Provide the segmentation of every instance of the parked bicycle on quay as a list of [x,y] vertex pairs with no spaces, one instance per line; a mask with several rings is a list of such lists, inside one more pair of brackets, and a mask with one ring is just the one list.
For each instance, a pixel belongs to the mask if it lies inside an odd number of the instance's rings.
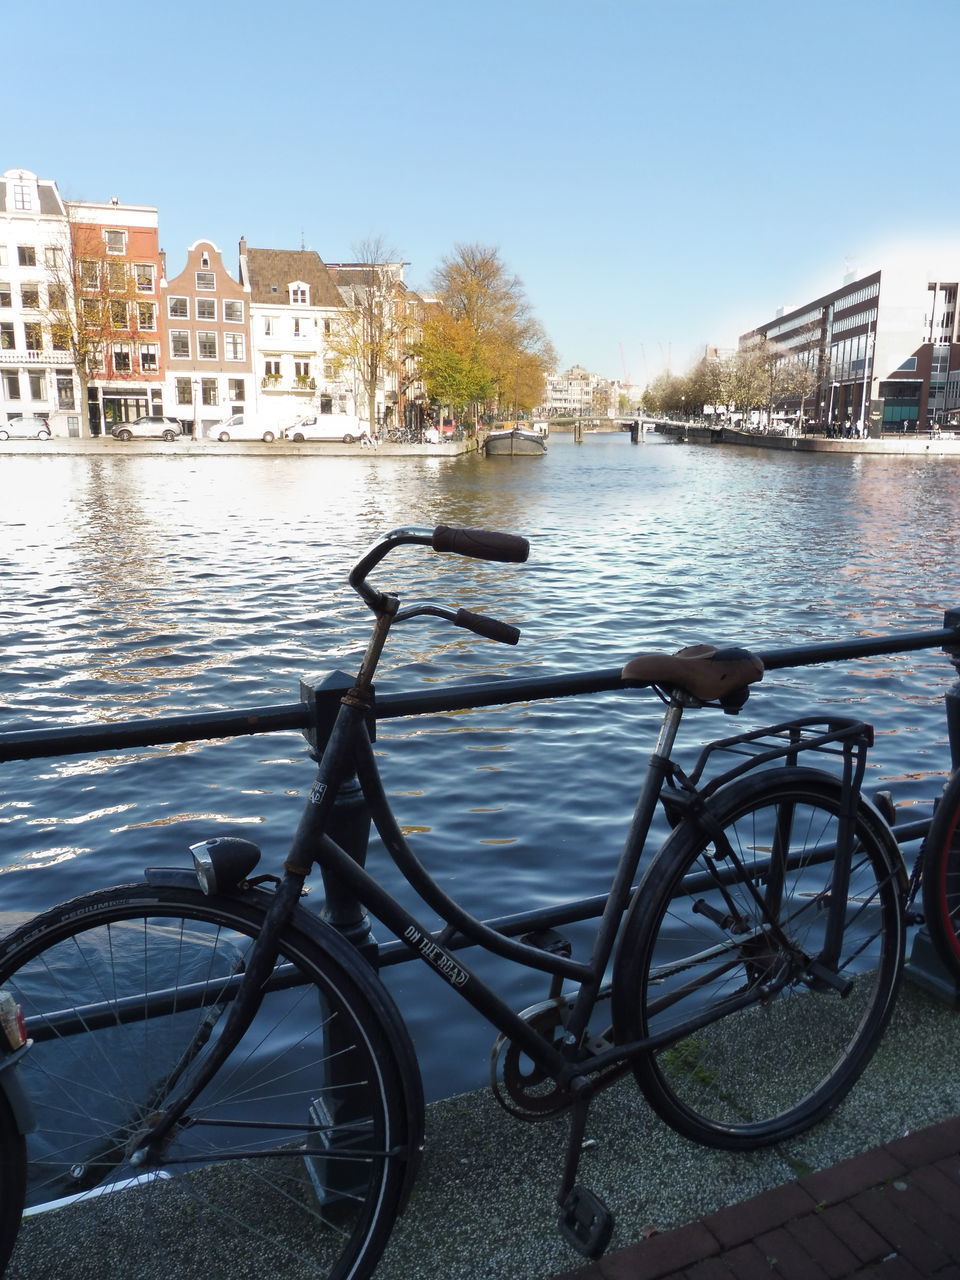
[[[891,1015],[904,961],[905,925],[920,898],[932,937],[955,976],[960,974],[960,779],[952,776],[910,878],[897,839],[916,838],[862,792],[872,728],[856,719],[820,713],[716,739],[685,772],[671,754],[685,712],[706,706],[737,713],[766,669],[943,645],[960,654],[960,618],[950,614],[943,629],[761,654],[708,645],[632,658],[622,669],[439,689],[416,695],[374,693],[376,667],[393,626],[426,617],[513,645],[520,632],[504,622],[435,602],[407,605],[369,579],[392,550],[411,545],[503,562],[525,561],[529,544],[515,535],[441,527],[394,529],[363,554],[348,579],[375,619],[357,677],[309,688],[293,707],[0,736],[0,760],[298,727],[306,731],[319,756],[316,778],[282,868],[259,869],[260,850],[249,841],[215,837],[193,846],[193,866],[147,867],[143,881],[92,892],[43,912],[0,942],[0,986],[20,1005],[30,1043],[0,1076],[0,1199],[17,1209],[0,1215],[0,1259],[10,1252],[16,1230],[29,1097],[36,1119],[28,1136],[28,1212],[76,1206],[111,1192],[111,1258],[130,1275],[141,1252],[153,1273],[195,1275],[199,1230],[205,1268],[283,1275],[294,1265],[331,1280],[371,1276],[412,1188],[423,1147],[424,1104],[416,1056],[401,1016],[377,976],[378,969],[414,957],[427,964],[492,1025],[496,1038],[492,1085],[499,1102],[521,1120],[570,1117],[558,1175],[559,1230],[584,1256],[599,1256],[612,1238],[613,1214],[577,1176],[592,1098],[629,1073],[660,1117],[693,1141],[740,1151],[778,1142],[811,1126],[836,1107],[867,1065]],[[663,717],[607,895],[584,902],[482,923],[451,898],[421,864],[393,815],[372,745],[376,718],[604,691],[649,691],[664,703]],[[357,787],[386,851],[443,928],[430,931],[364,868],[363,842],[343,816],[343,796]],[[519,1014],[472,971],[463,954],[473,946],[544,975],[544,1000]],[[322,916],[303,904],[304,884],[316,864],[327,892]],[[587,954],[576,954],[562,928],[591,918],[597,922]],[[672,830],[658,852],[644,852],[656,812],[662,808]],[[395,939],[377,944],[363,927],[369,911]]]

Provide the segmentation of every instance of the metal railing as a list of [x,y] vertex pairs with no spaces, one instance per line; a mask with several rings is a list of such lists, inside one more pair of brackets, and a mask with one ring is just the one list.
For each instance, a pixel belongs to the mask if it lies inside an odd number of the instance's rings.
[[[0,733],[0,762],[45,758],[294,730],[300,730],[314,751],[323,747],[345,691],[353,685],[353,677],[341,671],[301,682],[301,701],[242,710],[83,725],[64,729],[30,729]],[[566,675],[530,677],[404,693],[377,694],[374,716],[378,720],[592,694],[629,691],[617,667]],[[947,612],[942,629],[762,651],[756,651],[767,670],[779,670],[942,647],[960,675],[960,609]],[[485,922],[508,937],[537,929],[552,928],[601,915],[605,894]],[[960,685],[957,681],[945,694],[952,767],[960,767]],[[894,825],[893,833],[901,845],[924,837],[930,818]],[[384,967],[413,957],[413,953],[401,942],[379,946],[377,964]],[[444,943],[454,948],[470,944],[465,938],[457,937]]]

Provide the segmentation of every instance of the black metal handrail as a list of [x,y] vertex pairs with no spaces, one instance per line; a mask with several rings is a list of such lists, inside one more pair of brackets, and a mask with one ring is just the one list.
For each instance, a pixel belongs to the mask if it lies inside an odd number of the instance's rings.
[[[315,705],[308,701],[230,711],[150,718],[76,726],[66,729],[24,729],[0,733],[0,762],[88,753],[295,730],[308,731],[339,702],[343,686],[318,691]],[[374,714],[378,720],[605,692],[625,692],[633,686],[623,681],[619,668],[607,668],[566,675],[530,677],[451,686],[412,693],[379,693]],[[960,650],[960,610],[947,615],[952,624],[933,631],[899,633],[867,639],[829,642],[758,652],[767,670],[786,669],[901,652],[941,647],[948,651]]]

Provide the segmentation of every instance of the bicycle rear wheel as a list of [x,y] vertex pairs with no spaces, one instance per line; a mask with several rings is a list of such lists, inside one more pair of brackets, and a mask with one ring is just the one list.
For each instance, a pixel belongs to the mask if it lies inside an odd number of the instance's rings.
[[613,1017],[619,1042],[676,1030],[675,1040],[634,1060],[635,1078],[657,1112],[678,1131],[707,1145],[745,1149],[773,1143],[809,1127],[836,1106],[868,1062],[890,1015],[903,963],[904,935],[899,857],[865,805],[858,813],[841,949],[836,965],[816,965],[824,950],[835,869],[841,789],[835,779],[811,769],[785,768],[762,772],[729,785],[714,797],[707,817],[688,819],[673,833],[640,886],[628,920],[614,976]]
[[956,981],[960,983],[960,769],[951,775],[937,806],[922,851],[922,886],[924,917],[927,930],[939,956]]
[[[29,1136],[28,1207],[61,1207],[65,1226],[51,1234],[37,1221],[48,1274],[194,1277],[206,1273],[245,1277],[310,1275],[339,1280],[370,1275],[385,1244],[421,1144],[422,1100],[407,1033],[388,998],[345,943],[302,911],[280,936],[280,954],[260,1010],[241,1042],[177,1127],[156,1162],[133,1166],[128,1154],[155,1114],[176,1097],[190,1068],[215,1043],[270,895],[257,891],[210,899],[194,889],[120,886],[68,902],[27,924],[0,944],[0,981],[21,1003],[35,1044],[21,1067],[37,1113],[37,1130]],[[89,1230],[96,1249],[85,1261],[74,1240]],[[51,1262],[49,1250],[62,1240],[65,1254],[61,1267]]]

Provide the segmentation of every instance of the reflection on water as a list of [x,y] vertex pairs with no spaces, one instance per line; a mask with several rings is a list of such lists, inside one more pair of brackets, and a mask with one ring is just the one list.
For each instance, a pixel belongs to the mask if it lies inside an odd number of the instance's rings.
[[[232,457],[4,458],[0,469],[3,665],[0,671],[0,728],[47,726],[291,702],[303,674],[356,664],[368,618],[344,581],[352,561],[384,530],[406,524],[466,524],[523,532],[533,544],[527,565],[493,565],[407,549],[378,570],[374,581],[408,600],[428,598],[505,618],[523,628],[521,645],[511,650],[422,619],[395,633],[382,670],[381,689],[618,665],[642,649],[734,640],[763,650],[828,638],[939,626],[944,609],[959,605],[956,518],[960,470],[954,460],[816,456],[591,437],[581,446],[555,434],[543,459],[245,458]],[[600,891],[620,846],[658,710],[647,695],[637,693],[381,723],[377,748],[401,822],[442,882],[486,915]],[[312,776],[298,735],[283,735],[4,766],[0,794],[0,881],[5,921],[98,884],[135,878],[146,863],[185,860],[187,845],[224,828],[262,843],[269,867],[279,864]],[[870,785],[890,784],[904,805],[929,804],[948,764],[941,698],[953,675],[942,654],[932,652],[768,674],[741,718],[744,727],[786,718],[819,703],[870,719],[878,729]],[[417,1030],[428,1023],[439,983],[396,969],[390,978]],[[712,711],[689,719],[688,743],[730,732],[732,722]],[[463,1081],[482,1071],[482,1053],[463,1062]],[[541,997],[517,981],[518,1005]],[[437,1062],[458,1055],[428,1047]]]

